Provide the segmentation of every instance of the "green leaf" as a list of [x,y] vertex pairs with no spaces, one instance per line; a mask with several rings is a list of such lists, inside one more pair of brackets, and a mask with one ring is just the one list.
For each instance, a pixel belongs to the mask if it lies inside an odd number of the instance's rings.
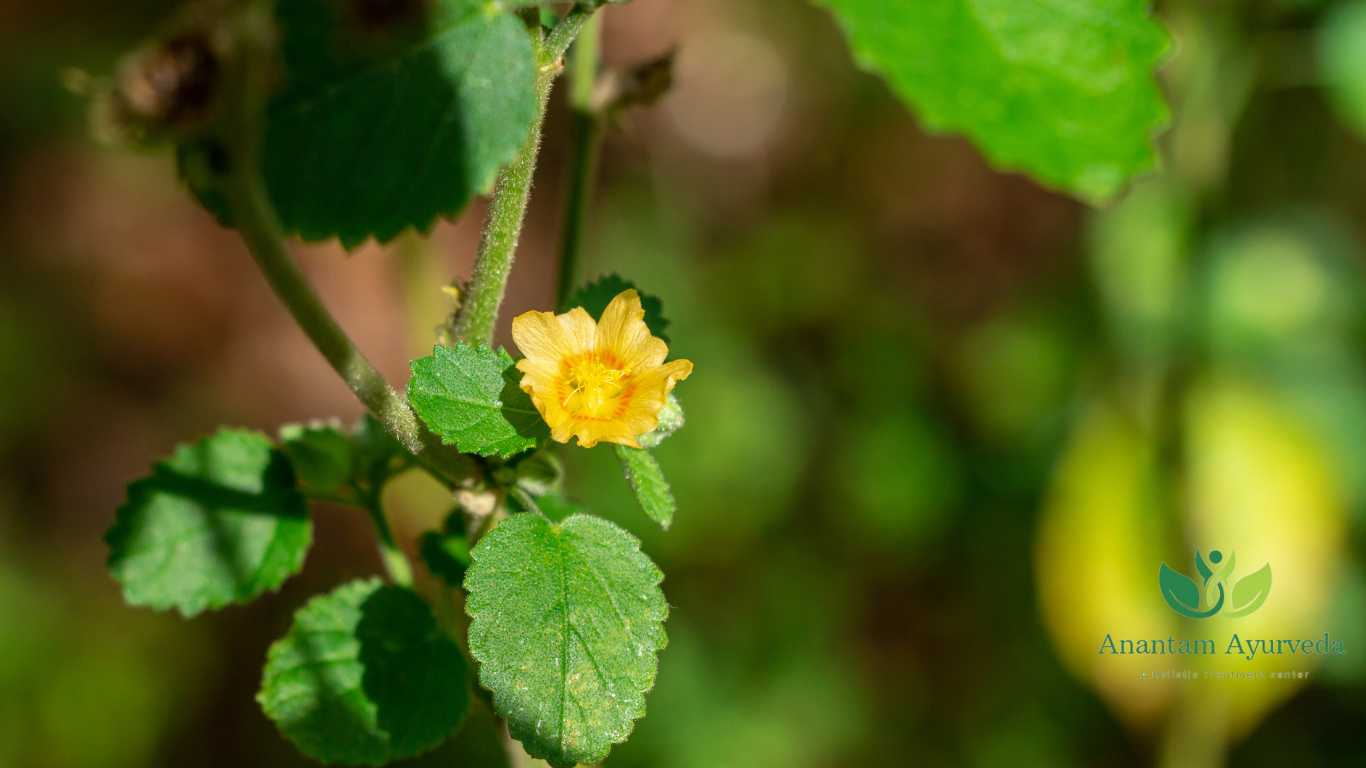
[[470,550],[467,538],[459,533],[430,531],[421,536],[419,543],[419,552],[429,571],[435,576],[452,586],[461,586],[470,562]]
[[643,511],[663,528],[667,530],[671,524],[676,510],[676,503],[668,483],[656,459],[646,450],[615,444],[616,453],[621,463],[626,477]]
[[1042,182],[1095,202],[1112,196],[1129,179],[1157,163],[1152,138],[1169,117],[1154,75],[1168,44],[1166,34],[1148,12],[1149,0],[937,0],[933,2],[875,0],[816,0],[836,14],[859,64],[882,75],[933,131],[964,132],[997,166],[1029,173]]
[[470,696],[467,666],[458,648],[437,625],[427,604],[410,590],[369,580],[351,582],[310,601],[297,612],[289,633],[270,647],[258,699],[265,713],[304,754],[327,764],[378,765],[430,750],[450,736],[468,709]]
[[[388,480],[416,464],[412,455],[398,443],[372,415],[366,414],[349,429],[344,429],[336,420],[286,425],[280,429],[281,448],[289,458],[303,490],[323,500],[329,500],[367,507],[367,498],[378,494]],[[474,477],[482,472],[471,457],[461,455],[465,477]]]
[[640,291],[635,284],[614,273],[599,278],[582,286],[567,299],[562,309],[566,310],[576,307],[583,307],[593,318],[599,318],[613,298],[625,290],[636,288],[645,314],[644,321],[652,334],[670,344],[670,340],[665,331],[670,322],[663,317],[662,302],[656,297]]
[[525,27],[513,16],[482,0],[435,0],[425,3],[342,3],[323,0],[292,0],[278,4],[285,88],[269,106],[263,153],[268,192],[285,227],[310,241],[337,236],[348,249],[373,236],[383,243],[410,226],[425,231],[438,216],[454,216],[476,195],[490,190],[498,170],[513,158],[529,134],[537,107],[533,50]]
[[1366,2],[1357,0],[1337,6],[1327,15],[1320,29],[1318,44],[1319,65],[1328,88],[1328,93],[1342,120],[1360,134],[1366,135]]
[[196,443],[179,446],[168,459],[156,464],[151,475],[131,483],[126,499],[105,538],[110,550],[107,564],[129,604],[161,609],[176,608],[186,617],[233,603],[245,603],[278,586],[302,567],[313,533],[305,500],[297,491],[289,460],[257,432],[225,429]]
[[493,694],[496,711],[507,720],[511,734],[522,743],[530,755],[547,759],[555,767],[599,762],[606,757],[612,745],[626,740],[636,719],[645,715],[644,694],[654,685],[658,652],[668,641],[662,625],[669,609],[659,585],[663,574],[639,549],[639,541],[615,525],[597,517],[576,514],[557,525],[530,513],[511,516],[486,535],[473,551],[473,563],[467,575],[470,652],[480,663],[480,680]]
[[454,347],[437,346],[431,356],[413,361],[408,397],[418,415],[434,433],[463,453],[472,453],[487,457],[509,457],[535,447],[537,440],[547,435],[545,425],[529,398],[518,386],[519,375],[510,356],[502,349],[495,350],[483,345],[475,347],[462,342]]
[[1249,615],[1261,607],[1269,595],[1272,579],[1270,564],[1268,563],[1257,571],[1236,583],[1233,587],[1230,608],[1227,615],[1233,618]]
[[1159,583],[1162,593],[1172,607],[1186,615],[1192,615],[1200,606],[1200,589],[1192,579],[1170,568],[1162,562],[1159,573]]
[[437,749],[414,759],[391,764],[391,768],[519,768],[510,764],[501,722],[480,700],[474,700],[457,734]]
[[306,488],[320,493],[335,493],[351,482],[354,459],[354,454],[351,437],[343,431],[338,422],[315,422],[308,424],[289,424],[280,428],[281,448],[290,460],[299,483]]

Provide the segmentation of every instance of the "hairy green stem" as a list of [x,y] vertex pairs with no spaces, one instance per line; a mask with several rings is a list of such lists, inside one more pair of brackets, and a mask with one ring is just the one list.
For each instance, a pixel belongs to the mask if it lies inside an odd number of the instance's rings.
[[574,111],[568,185],[564,211],[560,266],[556,299],[557,308],[564,309],[574,285],[588,218],[589,202],[593,189],[604,130],[604,117],[593,105],[593,88],[597,78],[599,51],[599,26],[596,19],[587,24],[574,45],[571,61],[571,103]]
[[490,207],[488,221],[479,245],[473,277],[453,322],[451,335],[456,339],[478,343],[491,341],[525,219],[541,143],[541,135],[550,94],[555,80],[562,68],[562,57],[593,12],[577,6],[537,45],[537,70],[535,86],[538,107],[529,136],[515,159],[499,173]]
[[270,78],[270,2],[258,0],[243,13],[241,24],[242,45],[236,64],[239,68],[224,125],[230,165],[224,187],[237,230],[267,282],[304,333],[361,402],[401,444],[437,475],[449,481],[459,480],[463,465],[455,454],[422,427],[409,406],[364,356],[329,312],[287,250],[281,228],[268,199],[259,170],[260,122]]

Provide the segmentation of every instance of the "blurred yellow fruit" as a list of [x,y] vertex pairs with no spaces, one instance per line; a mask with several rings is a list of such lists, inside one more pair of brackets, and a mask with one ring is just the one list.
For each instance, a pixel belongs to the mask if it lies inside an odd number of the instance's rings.
[[[1318,639],[1335,629],[1329,624],[1329,604],[1337,589],[1344,541],[1346,511],[1341,479],[1316,435],[1263,390],[1234,378],[1213,376],[1190,387],[1182,405],[1180,462],[1158,464],[1158,443],[1146,418],[1123,411],[1113,400],[1095,403],[1085,414],[1056,471],[1040,524],[1036,558],[1042,617],[1067,668],[1091,685],[1122,720],[1140,732],[1160,726],[1166,715],[1177,731],[1209,745],[1225,744],[1244,735],[1276,705],[1296,693],[1324,657],[1312,655],[1259,655],[1251,660],[1227,650],[1235,632],[1241,640]],[[1156,576],[1163,561],[1189,573],[1195,551],[1237,553],[1236,580],[1269,563],[1275,578],[1266,604],[1249,615],[1233,619],[1225,612],[1203,620],[1184,619],[1164,604]],[[1114,655],[1098,653],[1105,636],[1138,640],[1213,640],[1212,655]],[[1223,674],[1288,672],[1310,673],[1293,679],[1219,677]],[[1152,679],[1144,674],[1188,670],[1196,679]]]

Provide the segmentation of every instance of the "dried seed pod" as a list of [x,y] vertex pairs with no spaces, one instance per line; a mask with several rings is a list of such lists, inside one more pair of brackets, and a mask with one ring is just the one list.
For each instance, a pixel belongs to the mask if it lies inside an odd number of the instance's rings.
[[95,98],[92,114],[95,132],[102,139],[118,142],[176,139],[193,134],[211,121],[215,113],[224,79],[226,44],[217,39],[211,25],[196,25],[164,39],[147,44],[125,57],[111,82]]
[[221,66],[207,36],[196,32],[175,37],[137,56],[125,65],[118,80],[117,91],[129,116],[148,123],[176,126],[203,114],[212,103],[221,78]]

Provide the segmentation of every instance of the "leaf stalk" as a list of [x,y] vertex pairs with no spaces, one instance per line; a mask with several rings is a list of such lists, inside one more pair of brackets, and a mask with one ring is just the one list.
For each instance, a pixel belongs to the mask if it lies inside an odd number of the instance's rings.
[[392,582],[400,586],[409,587],[413,586],[413,572],[412,567],[405,553],[396,542],[379,498],[377,497],[368,500],[367,508],[376,531],[378,548],[385,570]]

